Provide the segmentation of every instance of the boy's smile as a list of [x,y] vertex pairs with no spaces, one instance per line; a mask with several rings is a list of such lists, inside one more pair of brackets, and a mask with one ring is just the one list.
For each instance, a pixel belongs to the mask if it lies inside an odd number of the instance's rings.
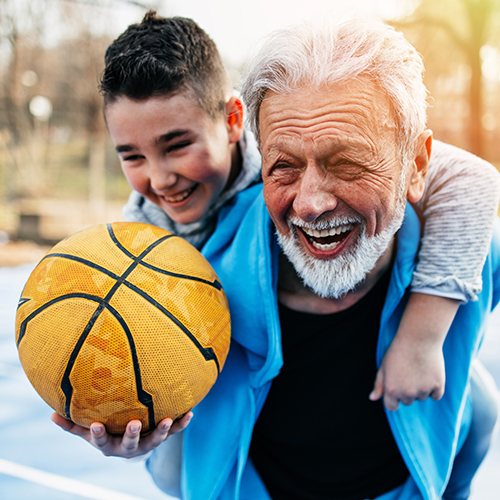
[[[239,172],[240,166],[233,159],[236,155],[236,142],[240,139],[242,131],[241,111],[236,121],[223,114],[214,120],[195,101],[187,91],[167,96],[150,97],[143,100],[134,100],[123,96],[108,104],[105,109],[107,126],[118,153],[123,171],[133,189],[163,209],[172,220],[183,225],[198,221]],[[231,98],[226,106],[231,107],[235,98]],[[232,108],[226,114],[236,113]]]

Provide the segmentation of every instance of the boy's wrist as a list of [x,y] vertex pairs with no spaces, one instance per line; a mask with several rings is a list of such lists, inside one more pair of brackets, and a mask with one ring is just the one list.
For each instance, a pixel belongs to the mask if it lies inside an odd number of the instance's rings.
[[416,346],[419,345],[423,348],[442,347],[443,343],[460,304],[460,302],[456,300],[433,295],[421,294],[412,292],[409,299],[396,336],[397,341],[406,341]]

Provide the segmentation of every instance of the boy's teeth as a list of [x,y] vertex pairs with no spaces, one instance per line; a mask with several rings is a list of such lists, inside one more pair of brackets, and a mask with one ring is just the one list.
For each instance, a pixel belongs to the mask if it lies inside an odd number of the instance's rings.
[[169,196],[165,196],[165,199],[169,202],[177,202],[181,201],[185,199],[189,196],[196,186],[194,186],[177,195],[168,197]]

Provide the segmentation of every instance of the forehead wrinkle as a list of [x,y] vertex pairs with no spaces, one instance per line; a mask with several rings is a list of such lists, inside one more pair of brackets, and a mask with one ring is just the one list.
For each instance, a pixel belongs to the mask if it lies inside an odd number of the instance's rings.
[[[343,116],[331,111],[328,115],[320,114],[313,118],[309,117],[305,120],[301,119],[300,115],[294,114],[292,118],[280,119],[269,124],[268,129],[267,137],[271,137],[275,134],[281,136],[279,142],[275,142],[269,146],[269,149],[275,149],[282,144],[285,145],[284,137],[287,136],[291,139],[285,142],[292,142],[294,137],[299,138],[301,143],[309,142],[318,143],[324,140],[330,143],[337,143],[341,146],[350,144],[353,147],[368,147],[374,151],[378,148],[373,138],[373,130],[372,125],[378,128],[376,122],[372,119],[373,124],[360,125],[360,119],[352,119],[352,114],[349,116]],[[383,128],[388,131],[393,130],[394,127],[390,119],[386,119],[383,124]],[[352,139],[355,134],[357,139]]]
[[365,157],[367,153],[374,158],[377,154],[377,146],[370,136],[359,138],[355,138],[345,133],[344,131],[340,134],[334,132],[333,127],[325,126],[327,133],[319,135],[316,133],[308,133],[304,135],[299,132],[288,133],[281,135],[278,140],[267,146],[264,156],[266,159],[282,154],[297,158],[297,151],[301,152],[309,146],[314,150],[316,157],[324,157],[333,156],[339,154],[348,158],[353,158]]
[[296,156],[289,151],[294,148],[290,146],[291,140],[286,140],[286,136],[281,136],[277,141],[272,143],[266,148],[267,150],[263,157],[267,159],[273,156],[277,156],[281,154],[286,154],[295,158]]
[[[343,93],[345,86],[336,86],[327,91],[316,92],[305,89],[304,99],[296,99],[292,108],[284,101],[288,96],[273,94],[266,99],[261,108],[261,126],[265,125],[262,145],[273,141],[276,136],[290,136],[289,148],[283,140],[270,150],[271,143],[268,149],[270,156],[276,150],[285,149],[287,154],[300,144],[301,149],[308,141],[314,149],[322,148],[322,142],[326,141],[328,145],[327,150],[337,149],[338,153],[343,153],[354,158],[370,156],[372,160],[379,157],[381,146],[377,141],[385,135],[385,141],[389,140],[396,144],[397,128],[390,100],[374,85],[368,85],[360,91],[350,92],[344,98]],[[300,143],[294,142],[294,137],[300,137]]]

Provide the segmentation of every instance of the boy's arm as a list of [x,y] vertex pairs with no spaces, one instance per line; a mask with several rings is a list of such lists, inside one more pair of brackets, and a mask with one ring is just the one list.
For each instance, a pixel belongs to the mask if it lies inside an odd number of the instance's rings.
[[146,454],[158,447],[164,441],[173,435],[184,430],[189,423],[193,415],[192,411],[188,413],[174,422],[169,418],[163,419],[153,431],[147,435],[141,437],[141,422],[138,420],[133,420],[128,423],[125,432],[123,436],[116,436],[107,433],[104,425],[98,421],[91,424],[90,429],[77,425],[61,416],[57,413],[52,413],[51,420],[64,430],[84,439],[100,451],[106,456],[112,456],[126,458],[131,458]]
[[386,408],[392,411],[397,410],[400,402],[406,405],[412,404],[416,399],[421,401],[431,397],[436,400],[440,399],[444,393],[445,379],[445,369],[442,348],[446,335],[461,302],[443,297],[417,293],[412,293],[406,307],[397,333],[386,354],[378,371],[373,390],[369,397],[372,401],[380,399],[383,395]]
[[396,410],[399,401],[410,405],[415,399],[423,400],[430,396],[438,400],[444,392],[445,377],[442,345],[460,302],[474,300],[482,288],[481,273],[489,248],[500,197],[500,176],[492,165],[465,151],[438,141],[434,141],[424,194],[418,205],[426,219],[418,263],[412,282],[412,292],[397,333],[381,364],[370,399],[378,399],[383,395],[387,409]]
[[474,300],[482,288],[481,273],[489,249],[500,198],[500,177],[498,171],[489,163],[465,151],[434,140],[423,197],[416,205],[422,210],[425,220],[424,232],[418,257],[418,263],[412,279],[412,290],[446,296],[461,295],[465,301]]

